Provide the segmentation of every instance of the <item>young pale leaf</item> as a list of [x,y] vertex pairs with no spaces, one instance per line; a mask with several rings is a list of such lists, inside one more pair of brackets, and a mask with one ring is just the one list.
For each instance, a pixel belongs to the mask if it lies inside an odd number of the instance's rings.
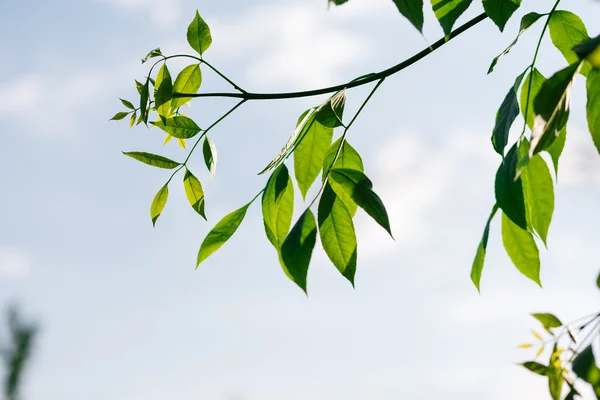
[[532,133],[529,152],[529,158],[543,150],[547,149],[556,139],[561,131],[566,125],[569,117],[571,98],[570,93],[574,78],[582,66],[582,61],[577,64],[574,64],[560,71],[555,74],[543,84],[533,103],[536,116]]
[[274,169],[287,157],[297,144],[299,140],[307,130],[311,127],[315,120],[314,116],[316,109],[312,108],[303,113],[298,120],[296,128],[288,140],[279,153],[259,174],[260,175],[270,171]]
[[351,146],[347,140],[345,139],[334,167],[333,164],[338,151],[342,138],[340,138],[331,145],[324,158],[322,174],[322,181],[324,182],[329,172],[332,167],[340,169],[353,169],[364,173],[364,168],[362,160],[358,152]]
[[317,108],[315,116],[316,121],[326,127],[335,128],[343,125],[342,119],[346,100],[346,90],[341,90],[330,97],[327,101]]
[[431,0],[431,4],[436,17],[438,20],[445,34],[448,35],[451,31],[456,21],[469,7],[473,0]]
[[[554,45],[563,55],[569,64],[573,64],[579,61],[579,58],[573,49],[577,45],[590,38],[586,28],[579,16],[569,11],[561,10],[557,10],[552,14],[548,25],[552,41]],[[582,73],[587,76],[589,69],[589,65],[584,65],[582,69]]]
[[294,204],[294,191],[292,181],[286,166],[283,164],[275,170],[268,181],[262,197],[262,210],[265,230],[268,239],[279,252],[282,245],[290,229],[293,214]]
[[483,0],[484,9],[487,15],[491,18],[501,31],[503,31],[506,24],[512,15],[519,7],[521,3],[521,0]]
[[401,14],[409,20],[418,31],[422,33],[424,20],[423,13],[423,0],[393,0]]
[[199,14],[197,10],[195,17],[191,23],[188,28],[187,35],[187,40],[191,47],[195,50],[202,56],[205,51],[211,46],[212,40],[211,33],[209,27]]
[[549,332],[551,328],[557,328],[563,326],[562,322],[555,316],[553,314],[545,313],[535,313],[531,315],[538,320],[541,323],[545,330]]
[[480,283],[482,272],[484,265],[487,248],[487,245],[489,237],[490,225],[495,215],[498,210],[498,206],[495,204],[488,218],[481,241],[478,247],[474,261],[472,266],[471,275],[471,279],[479,292],[480,290]]
[[500,166],[496,174],[495,183],[495,190],[496,204],[513,222],[524,230],[528,229],[523,182],[520,176],[515,179],[516,175],[518,159],[518,154],[517,143],[510,149]]
[[187,117],[182,115],[167,117],[164,121],[160,119],[151,123],[155,126],[161,129],[169,134],[174,137],[180,139],[188,139],[193,137],[201,131],[201,130],[193,120]]
[[354,203],[359,206],[364,210],[381,226],[392,236],[388,215],[386,210],[381,200],[372,189],[372,183],[362,172],[351,169],[338,169],[334,168],[330,170],[330,184],[336,195],[342,200],[344,204]]
[[200,181],[186,168],[183,180],[186,196],[190,204],[195,211],[206,220],[205,209],[205,200],[202,186]]
[[217,158],[217,150],[215,144],[210,140],[208,136],[206,136],[203,145],[203,153],[205,164],[208,169],[210,173],[211,179],[214,175],[216,170]]
[[333,135],[333,128],[327,127],[315,120],[310,127],[306,129],[303,137],[299,138],[299,142],[296,147],[293,153],[294,159],[294,167],[295,175],[302,197],[305,198],[306,194],[321,171],[325,154],[330,147]]
[[141,60],[142,62],[142,64],[149,60],[149,59],[157,57],[162,56],[162,52],[161,52],[160,48],[157,48],[152,50]]
[[[196,94],[200,87],[202,82],[202,75],[200,67],[200,64],[193,64],[184,68],[178,75],[174,83],[173,88],[173,93]],[[189,97],[177,97],[172,99],[171,106],[172,111],[182,106],[192,99]]]
[[196,268],[212,254],[220,248],[224,243],[228,241],[239,227],[245,217],[248,207],[251,205],[252,201],[241,208],[227,215],[220,221],[216,225],[209,233],[202,243],[198,255]]
[[519,32],[514,40],[504,51],[494,58],[489,68],[488,73],[489,74],[493,71],[495,67],[501,58],[510,52],[510,51],[517,43],[521,35],[544,15],[532,12],[523,16],[521,20]]
[[534,101],[542,87],[546,79],[535,67],[529,74],[523,83],[520,98],[521,110],[523,115],[526,119],[527,125],[530,129],[533,129],[535,120]]
[[549,371],[549,368],[537,362],[531,361],[527,362],[525,362],[521,364],[522,366],[526,368],[532,372],[537,374],[539,375],[546,376]]
[[137,116],[136,112],[134,112],[131,114],[130,121],[130,129],[134,126]]
[[587,118],[589,130],[596,148],[600,153],[600,69],[593,68],[590,72],[588,76],[586,85],[587,89]]
[[512,125],[519,114],[519,104],[517,98],[517,91],[521,84],[524,74],[522,74],[517,77],[515,82],[505,97],[496,115],[496,120],[494,129],[491,138],[493,146],[496,152],[502,156],[504,156],[504,150],[508,142],[509,135]]
[[324,251],[337,269],[354,285],[354,278],[356,270],[357,258],[357,244],[356,235],[351,215],[343,203],[336,195],[328,183],[327,184],[320,199],[318,210],[318,220],[320,237]]
[[294,282],[307,294],[307,275],[311,257],[316,241],[317,229],[314,216],[308,208],[302,215],[292,229],[284,241],[281,247],[281,258],[285,273]]
[[148,77],[146,81],[142,87],[140,95],[140,119],[147,125],[148,120],[149,96],[149,84],[150,80]]
[[506,251],[513,263],[521,273],[538,284],[541,288],[540,275],[540,265],[539,252],[533,236],[527,231],[522,229],[511,221],[504,213],[502,219],[502,237],[504,246]]
[[155,107],[164,124],[166,118],[170,115],[173,88],[172,79],[166,63],[166,61],[159,71],[156,78],[155,85],[156,90],[155,93]]
[[133,104],[130,101],[123,99],[120,98],[120,100],[124,106],[132,110],[135,110],[135,108]]
[[161,214],[167,202],[168,198],[168,184],[165,184],[158,192],[154,198],[151,205],[150,212],[151,217],[153,226],[155,226],[157,220]]
[[141,96],[143,85],[142,83],[136,80],[134,80],[136,87],[137,92],[138,90],[138,94],[140,94]]
[[129,116],[129,112],[119,112],[115,114],[110,120],[120,120],[124,119],[128,114]]
[[148,165],[160,168],[169,169],[173,169],[177,167],[181,164],[162,156],[156,155],[151,153],[141,152],[123,152],[124,155],[128,156]]

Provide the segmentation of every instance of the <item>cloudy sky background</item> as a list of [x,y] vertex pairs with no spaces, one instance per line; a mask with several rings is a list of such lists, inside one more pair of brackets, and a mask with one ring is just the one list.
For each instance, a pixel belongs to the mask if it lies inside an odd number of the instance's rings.
[[[3,183],[0,222],[0,306],[15,301],[43,327],[24,389],[27,400],[147,400],[170,399],[261,400],[402,399],[548,399],[546,382],[514,364],[534,355],[515,346],[531,339],[531,312],[552,311],[566,322],[597,310],[599,292],[593,283],[598,272],[600,161],[586,129],[584,79],[577,80],[566,149],[563,157],[548,251],[542,251],[542,290],[519,274],[501,248],[499,218],[493,223],[480,296],[469,280],[470,266],[493,200],[493,179],[499,160],[489,141],[496,110],[515,77],[529,64],[542,24],[529,31],[489,77],[486,73],[491,59],[512,41],[519,25],[516,17],[501,35],[488,20],[385,83],[353,127],[348,140],[362,153],[366,170],[387,207],[396,242],[364,215],[358,215],[359,242],[356,290],[334,269],[320,248],[315,251],[309,275],[309,298],[285,277],[263,232],[259,204],[254,204],[234,238],[197,270],[193,270],[198,247],[207,232],[222,216],[248,202],[266,181],[256,175],[288,139],[299,113],[323,99],[304,99],[267,103],[248,103],[211,133],[220,154],[216,177],[211,183],[199,156],[190,165],[204,183],[209,223],[202,221],[188,205],[178,178],[172,182],[169,203],[154,230],[147,212],[152,198],[170,174],[122,157],[121,150],[151,151],[182,160],[186,153],[173,144],[162,147],[163,136],[158,130],[127,129],[126,123],[107,122],[121,107],[118,97],[135,99],[134,77],[140,79],[147,70],[138,60],[157,45],[167,54],[189,52],[184,35],[197,7],[212,29],[214,44],[205,57],[243,87],[253,91],[297,90],[338,83],[395,64],[441,37],[441,29],[427,9],[424,38],[399,15],[390,0],[353,0],[348,5],[327,11],[323,0],[206,2],[142,0],[53,1],[13,2],[0,17],[0,53],[0,116],[3,120],[0,168]],[[190,113],[204,128],[233,104],[230,100],[197,100]],[[593,36],[600,30],[600,6],[591,1],[569,3],[583,18]],[[546,77],[566,64],[547,38],[538,65]],[[349,92],[347,114],[356,109],[369,90],[363,87]],[[230,89],[205,70],[203,91]],[[527,2],[518,13],[551,9],[552,1]],[[460,21],[482,12],[479,2]]]

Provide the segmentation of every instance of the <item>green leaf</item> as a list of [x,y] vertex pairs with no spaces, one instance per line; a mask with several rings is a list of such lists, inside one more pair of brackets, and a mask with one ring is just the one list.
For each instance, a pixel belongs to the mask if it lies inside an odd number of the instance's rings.
[[343,203],[336,195],[332,188],[327,184],[320,199],[318,210],[318,220],[320,237],[324,251],[337,269],[354,285],[354,278],[356,270],[357,258],[357,242],[356,235],[351,215]]
[[200,181],[186,168],[183,180],[186,196],[190,204],[195,211],[206,220],[205,209],[205,201],[203,189]]
[[553,400],[561,400],[562,389],[564,382],[564,378],[561,369],[551,368],[547,374],[549,381],[549,389],[551,396]]
[[597,367],[591,344],[576,357],[573,363],[573,372],[581,379],[589,383],[593,388],[597,398],[600,398],[600,369]]
[[157,74],[155,85],[156,89],[155,94],[155,106],[159,115],[164,123],[166,117],[170,116],[172,94],[173,90],[172,78],[165,62]]
[[424,20],[423,13],[423,0],[393,0],[401,14],[409,20],[418,31],[422,33]]
[[[535,120],[534,101],[542,87],[546,79],[535,67],[526,78],[522,86],[520,99],[521,109],[523,116],[527,121],[527,126],[531,129],[533,129]],[[531,90],[528,98],[528,93],[531,86]],[[528,102],[529,97],[529,106],[527,106]]]
[[195,17],[191,23],[188,28],[187,35],[187,40],[191,47],[195,50],[202,56],[205,51],[209,48],[212,42],[212,39],[209,27],[199,14],[197,10]]
[[566,143],[567,128],[566,126],[562,128],[557,137],[554,141],[546,150],[550,155],[552,160],[555,173],[556,176],[558,176],[558,169],[560,156],[562,155],[563,150]]
[[597,287],[600,288],[600,273],[597,278],[596,283]]
[[314,216],[308,208],[302,215],[292,229],[284,241],[281,248],[281,258],[284,271],[290,279],[294,282],[307,294],[307,275],[311,257],[316,241],[317,230]]
[[516,175],[518,159],[518,154],[517,143],[510,149],[500,166],[496,174],[495,183],[495,192],[496,202],[499,208],[516,224],[524,230],[528,229],[525,201],[523,183],[521,176],[515,179]]
[[124,106],[132,110],[135,110],[135,108],[133,104],[130,101],[123,99],[120,98],[120,100]]
[[110,120],[120,120],[124,119],[128,114],[129,116],[129,112],[119,112],[115,114]]
[[588,126],[594,143],[598,151],[600,152],[600,69],[591,69],[588,75],[586,84],[587,90],[587,116]]
[[498,27],[502,32],[507,22],[513,14],[519,7],[521,3],[521,0],[483,0],[484,9],[486,13],[494,22]]
[[346,100],[346,90],[341,90],[330,97],[327,101],[317,108],[315,118],[317,122],[328,128],[335,128],[343,125],[342,119]]
[[299,141],[293,153],[294,157],[294,170],[297,183],[303,198],[305,198],[306,194],[321,171],[325,154],[330,147],[333,135],[333,128],[327,127],[315,120],[305,131],[303,137],[299,138]]
[[[202,75],[200,67],[200,64],[193,64],[184,68],[178,75],[174,83],[173,88],[173,93],[196,94],[200,87],[202,82]],[[191,98],[189,97],[177,97],[172,100],[171,107],[173,111],[191,100]]]
[[[340,169],[353,169],[364,173],[364,168],[362,160],[358,152],[351,146],[347,140],[344,140],[339,156],[333,167]],[[324,182],[331,168],[340,145],[342,138],[340,138],[331,145],[324,158],[322,174],[322,181]]]
[[279,153],[259,174],[260,175],[275,169],[291,152],[297,144],[299,139],[302,138],[303,134],[311,127],[315,120],[314,116],[316,109],[312,108],[303,113],[298,120],[296,128],[288,140]]
[[196,268],[212,254],[220,248],[223,244],[229,240],[239,227],[245,216],[248,208],[254,200],[239,209],[227,215],[217,223],[215,227],[211,230],[202,243],[198,255]]
[[140,96],[140,117],[143,122],[147,125],[148,120],[149,96],[149,86],[150,78],[147,78],[146,83],[142,86]]
[[162,55],[160,48],[156,48],[152,50],[141,60],[142,62],[142,64],[149,60],[149,59],[157,57]]
[[140,94],[141,96],[142,92],[143,84],[140,82],[136,80],[134,80],[136,87],[137,92],[138,90],[138,94]]
[[495,67],[501,58],[510,52],[510,51],[517,43],[521,35],[527,30],[544,15],[532,12],[523,16],[521,20],[519,32],[514,40],[504,51],[494,58],[489,68],[488,73],[489,74],[493,71]]
[[517,91],[521,84],[524,74],[522,74],[517,77],[515,82],[505,97],[496,115],[496,120],[494,129],[491,138],[493,146],[496,152],[502,156],[504,156],[504,150],[508,142],[511,127],[519,114],[519,104],[517,98]]
[[329,0],[328,2],[329,6],[334,5],[336,6],[339,5],[346,3],[349,0]]
[[503,214],[502,221],[502,235],[503,243],[507,253],[518,270],[524,275],[535,282],[541,287],[540,278],[540,262],[538,249],[533,237],[530,233],[513,223],[510,218]]
[[182,115],[178,115],[167,118],[163,121],[160,119],[152,123],[152,124],[166,132],[172,136],[179,139],[188,139],[193,137],[201,131],[201,130],[192,119]]
[[154,198],[150,209],[150,213],[152,221],[153,226],[155,226],[157,220],[161,214],[167,202],[168,196],[168,184],[165,184],[158,192]]
[[[569,64],[577,63],[580,59],[573,49],[577,45],[590,38],[586,28],[579,16],[569,11],[561,10],[557,10],[552,14],[548,25],[551,38],[554,45],[563,55]],[[587,76],[590,67],[586,65],[582,69],[582,74]]]
[[203,145],[203,153],[205,164],[208,169],[210,173],[211,179],[214,175],[216,170],[217,158],[217,150],[215,144],[210,140],[208,136],[206,136]]
[[[600,45],[600,35],[597,37],[585,40],[576,45],[572,49],[577,55],[580,60],[586,59],[591,56],[595,51],[599,49]],[[593,63],[592,58],[587,60]],[[599,66],[591,65],[597,68]]]
[[472,1],[473,0],[431,0],[432,7],[436,17],[438,20],[445,34],[448,35],[451,31],[456,21],[469,7]]
[[130,121],[130,129],[134,126],[137,117],[136,112],[134,112],[131,114]]
[[292,181],[286,166],[283,164],[275,170],[268,181],[262,196],[262,210],[265,230],[267,237],[279,253],[281,247],[290,229],[293,214],[294,204],[294,191]]
[[530,143],[529,156],[530,158],[541,151],[547,149],[555,140],[568,121],[570,110],[570,93],[574,78],[580,69],[582,64],[580,63],[572,65],[558,72],[545,82],[534,100],[534,110],[536,115]]
[[557,328],[563,326],[562,322],[555,316],[553,314],[545,313],[535,313],[531,315],[538,320],[543,326],[546,331],[550,332],[550,329],[555,328]]
[[338,169],[334,168],[330,170],[330,184],[336,195],[340,197],[344,204],[352,203],[353,202],[364,210],[381,226],[392,236],[388,215],[386,210],[381,200],[372,189],[372,183],[362,172],[351,169]]
[[473,262],[471,273],[471,279],[479,292],[480,290],[480,282],[482,273],[484,266],[485,258],[487,249],[487,245],[489,237],[490,225],[495,215],[498,210],[498,206],[495,204],[488,218],[481,241],[478,247],[475,258]]
[[537,362],[532,361],[528,361],[521,364],[521,365],[530,371],[539,375],[546,376],[549,371],[549,368]]
[[141,152],[123,152],[123,154],[144,163],[155,167],[167,169],[173,169],[177,167],[181,164],[162,156],[156,155],[151,153]]

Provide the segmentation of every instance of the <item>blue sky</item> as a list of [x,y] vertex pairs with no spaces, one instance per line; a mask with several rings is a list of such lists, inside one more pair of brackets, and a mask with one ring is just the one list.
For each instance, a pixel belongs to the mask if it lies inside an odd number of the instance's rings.
[[[309,298],[285,277],[264,234],[256,203],[232,240],[194,272],[197,248],[208,231],[223,215],[247,202],[266,182],[256,174],[281,149],[301,112],[322,98],[247,104],[211,133],[220,155],[216,176],[211,183],[199,156],[190,165],[206,186],[208,224],[193,213],[176,178],[165,210],[154,230],[147,209],[169,173],[128,160],[120,151],[150,151],[183,160],[186,153],[173,144],[163,146],[161,132],[107,121],[121,107],[117,97],[134,98],[133,80],[147,72],[138,60],[157,45],[167,54],[189,51],[184,35],[197,7],[212,29],[214,42],[205,57],[249,91],[295,90],[342,82],[396,63],[441,37],[441,30],[427,9],[424,38],[398,15],[391,1],[352,0],[348,5],[327,11],[323,0],[206,2],[142,0],[89,0],[78,2],[14,2],[0,17],[0,50],[5,57],[0,67],[0,115],[3,121],[0,164],[4,193],[0,201],[0,305],[15,301],[43,327],[24,390],[27,399],[152,400],[399,399],[548,399],[545,382],[514,364],[533,355],[515,347],[530,338],[531,312],[553,311],[565,322],[595,311],[599,294],[593,283],[598,271],[597,199],[600,194],[600,162],[585,126],[583,79],[577,80],[566,150],[563,157],[548,251],[542,251],[542,290],[519,274],[502,250],[498,220],[493,225],[480,296],[469,280],[470,266],[493,200],[493,179],[498,162],[489,139],[497,107],[517,75],[529,64],[541,24],[529,31],[489,77],[486,73],[491,59],[511,42],[519,26],[516,17],[501,35],[488,20],[412,67],[388,80],[353,127],[348,140],[362,153],[366,170],[389,211],[396,242],[364,215],[358,215],[359,242],[356,290],[341,276],[317,247],[309,275]],[[204,128],[231,105],[229,100],[193,102],[190,114]],[[599,5],[584,0],[568,5],[582,16],[592,36],[600,29]],[[538,65],[546,77],[566,64],[546,38]],[[368,91],[362,87],[348,93],[348,110],[355,110]],[[206,71],[202,91],[228,88]],[[474,4],[462,21],[480,12],[481,4]],[[551,9],[550,1],[540,1],[535,10]],[[524,4],[518,16],[532,9],[533,4]]]

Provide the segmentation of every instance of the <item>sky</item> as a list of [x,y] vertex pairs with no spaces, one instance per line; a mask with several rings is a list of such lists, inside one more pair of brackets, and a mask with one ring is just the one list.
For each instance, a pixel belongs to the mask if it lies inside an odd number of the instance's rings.
[[[218,151],[217,172],[212,182],[198,154],[190,162],[205,186],[207,223],[188,206],[180,180],[174,179],[166,209],[153,229],[148,210],[153,197],[170,174],[123,157],[121,151],[149,151],[182,160],[187,153],[172,143],[164,146],[161,131],[107,120],[122,108],[118,97],[135,100],[134,78],[142,79],[148,68],[139,61],[149,50],[159,46],[166,55],[189,51],[185,32],[197,8],[211,28],[214,42],[204,57],[247,90],[264,92],[308,89],[342,82],[393,65],[437,40],[443,33],[428,8],[423,37],[399,14],[390,0],[356,0],[328,11],[324,0],[273,0],[213,2],[135,0],[35,1],[11,3],[0,16],[0,51],[5,57],[0,65],[1,171],[3,186],[0,220],[0,306],[18,303],[26,316],[42,328],[24,384],[24,399],[35,400],[193,400],[288,400],[490,399],[540,400],[549,398],[546,382],[515,364],[535,356],[532,351],[517,349],[517,344],[532,340],[530,328],[537,328],[530,312],[554,312],[565,322],[596,311],[600,293],[595,286],[600,235],[596,208],[600,190],[600,161],[586,128],[584,79],[576,81],[568,137],[556,190],[556,208],[546,250],[541,250],[543,290],[519,274],[503,251],[498,218],[493,222],[480,295],[469,280],[470,267],[494,198],[493,181],[499,158],[489,142],[495,114],[510,85],[530,62],[542,24],[527,32],[491,75],[486,75],[490,61],[513,40],[523,13],[551,9],[553,1],[525,2],[502,35],[490,21],[483,22],[417,64],[387,80],[351,129],[348,140],[362,154],[366,170],[389,213],[395,241],[363,213],[357,214],[358,264],[355,290],[337,271],[317,245],[308,278],[308,297],[286,278],[263,229],[259,206],[254,204],[236,235],[196,271],[195,260],[201,240],[221,217],[245,204],[265,185],[266,177],[255,175],[280,151],[301,112],[325,98],[248,103],[211,132]],[[232,105],[230,99],[193,101],[189,114],[204,128]],[[567,64],[547,36],[541,50],[538,66],[547,77]],[[600,6],[592,0],[568,3],[582,17],[593,37],[600,31]],[[217,76],[205,70],[202,91],[230,90]],[[356,110],[370,89],[358,88],[348,92],[347,114]],[[477,1],[458,23],[482,12]],[[297,201],[296,219],[304,207]]]

